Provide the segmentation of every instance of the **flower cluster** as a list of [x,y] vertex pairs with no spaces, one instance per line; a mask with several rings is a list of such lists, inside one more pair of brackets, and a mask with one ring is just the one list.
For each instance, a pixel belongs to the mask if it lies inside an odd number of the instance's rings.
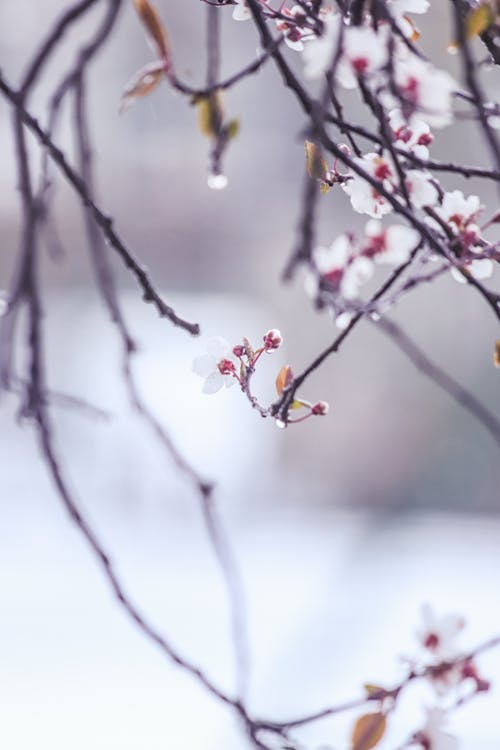
[[381,264],[392,266],[398,266],[407,262],[420,241],[419,233],[412,228],[401,225],[394,225],[384,228],[381,222],[372,218],[366,225],[363,236],[358,238],[353,234],[345,233],[336,238],[330,247],[316,247],[313,252],[314,273],[309,275],[307,281],[307,289],[315,297],[327,295],[328,302],[336,301],[339,295],[344,301],[354,301],[359,298],[362,288],[373,276],[376,265]]
[[271,353],[281,346],[283,340],[279,329],[271,329],[263,337],[263,346],[254,350],[247,338],[243,339],[243,343],[232,346],[223,338],[218,336],[212,338],[207,342],[206,353],[195,358],[192,364],[192,371],[204,379],[202,392],[208,394],[216,393],[225,387],[232,387],[237,381],[243,389],[263,353]]
[[[274,413],[272,407],[268,409],[260,406],[250,390],[250,381],[258,363],[263,354],[270,354],[280,348],[283,342],[281,332],[277,329],[269,329],[262,338],[262,345],[255,350],[247,338],[243,338],[242,343],[233,346],[222,337],[213,337],[207,342],[206,353],[195,358],[192,364],[192,371],[204,379],[202,393],[212,394],[238,383],[254,407],[258,408],[263,416],[269,416]],[[326,416],[329,411],[329,404],[325,401],[310,402],[294,396],[286,409],[286,422],[278,418],[276,422],[279,427],[286,427],[288,424],[302,422],[313,416]],[[293,387],[294,377],[291,366],[286,364],[279,372],[276,379],[276,389],[279,397],[286,398],[288,391]],[[301,410],[307,412],[299,417],[291,418],[289,413]]]
[[[423,672],[432,685],[441,701],[453,698],[452,703],[448,702],[449,707],[455,705],[457,700],[463,700],[465,696],[489,690],[491,684],[480,676],[473,657],[465,655],[458,645],[459,637],[465,626],[464,618],[458,615],[450,614],[438,616],[428,604],[422,608],[422,622],[416,633],[423,655]],[[427,710],[427,719],[423,727],[414,734],[412,742],[425,750],[456,750],[459,741],[444,730],[448,713],[446,705],[442,703]],[[473,688],[464,694],[463,688],[468,685]]]

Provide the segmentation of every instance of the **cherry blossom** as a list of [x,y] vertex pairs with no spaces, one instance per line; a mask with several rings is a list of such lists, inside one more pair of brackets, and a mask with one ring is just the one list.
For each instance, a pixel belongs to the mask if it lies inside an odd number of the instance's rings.
[[249,9],[246,4],[246,0],[235,0],[235,6],[233,10],[232,18],[237,21],[245,21],[251,19],[251,13]]
[[447,720],[447,716],[445,711],[436,707],[427,710],[427,718],[426,723],[422,729],[416,734],[415,739],[421,746],[425,750],[458,750],[459,744],[457,738],[442,730]]
[[409,122],[405,120],[400,109],[396,108],[389,111],[389,124],[393,133],[395,141],[395,145],[400,149],[409,151],[415,154],[418,158],[426,160],[429,156],[429,152],[428,147],[433,140],[433,136],[429,126],[426,122],[416,117],[411,117]]
[[442,616],[438,616],[430,605],[427,604],[422,607],[422,624],[417,633],[417,637],[421,644],[434,658],[438,662],[451,659],[457,656],[459,652],[456,642],[458,636],[463,629],[465,624],[463,617],[453,614],[449,614]]
[[395,265],[400,265],[408,261],[412,252],[417,246],[420,240],[420,235],[415,229],[401,225],[393,225],[384,229],[380,221],[373,219],[366,224],[363,248],[363,253],[372,258],[377,263]]
[[388,9],[393,17],[396,21],[400,29],[407,38],[411,38],[418,37],[418,33],[410,20],[407,16],[408,13],[421,14],[426,13],[430,6],[429,0],[388,0]]
[[412,203],[415,208],[421,208],[425,206],[432,206],[436,204],[439,198],[439,193],[435,183],[435,179],[430,172],[423,170],[408,170],[405,176],[405,184],[407,191]]
[[435,212],[442,220],[448,224],[455,234],[463,233],[468,230],[475,232],[476,227],[475,222],[482,209],[479,197],[474,194],[465,198],[461,190],[454,190],[455,191],[445,193],[441,205],[435,208]]
[[304,48],[303,37],[315,38],[313,33],[307,26],[301,26],[301,22],[304,23],[307,19],[304,9],[299,5],[295,5],[291,9],[283,8],[282,15],[290,18],[290,22],[281,19],[276,22],[277,30],[285,34],[285,44],[292,49],[301,52]]
[[452,77],[446,72],[438,69],[429,63],[413,55],[409,55],[395,61],[395,81],[402,99],[401,106],[404,113],[408,117],[416,112],[422,114],[428,123],[437,127],[442,127],[449,124],[452,119],[452,97],[457,85]]
[[330,407],[328,402],[324,401],[320,401],[311,406],[311,414],[316,415],[323,416],[328,414]]
[[202,393],[211,394],[216,393],[224,387],[229,388],[237,382],[236,371],[237,366],[231,346],[223,337],[213,337],[207,343],[207,353],[197,357],[193,360],[192,367],[192,371],[196,374],[205,379],[202,389]]
[[281,333],[279,329],[271,329],[265,334],[263,338],[265,351],[269,353],[277,349],[282,345],[283,339]]
[[[349,195],[352,207],[357,213],[364,213],[374,218],[380,217],[389,213],[393,210],[391,204],[369,183],[362,177],[354,173],[351,179],[340,186]],[[376,153],[368,153],[363,156],[354,158],[354,162],[370,175],[379,181],[389,191],[393,190],[392,182],[395,178],[393,165],[389,159]]]
[[[464,269],[476,279],[482,279],[489,278],[493,272],[493,262],[488,258],[483,257],[477,259],[471,258],[469,254],[476,255],[483,255],[484,242],[480,235],[480,228],[475,222],[483,209],[478,196],[472,195],[465,198],[461,190],[444,193],[442,204],[434,209],[436,214],[447,224],[449,229],[458,239],[463,252],[469,255],[462,263]],[[466,280],[458,268],[453,267],[451,271],[453,278],[460,283],[465,283]],[[439,223],[429,218],[429,223],[439,229]]]
[[305,76],[312,79],[319,78],[331,67],[335,50],[338,41],[341,24],[340,15],[332,13],[326,16],[323,25],[323,32],[321,36],[308,40],[303,49],[303,59],[305,64],[304,71]]
[[387,40],[383,28],[377,32],[369,27],[352,27],[345,30],[343,42],[342,55],[339,61],[336,74],[339,82],[344,88],[350,89],[357,87],[358,76],[367,77],[381,69],[387,63]]
[[358,298],[361,287],[371,278],[374,272],[374,265],[372,261],[365,256],[357,256],[352,259],[345,269],[340,281],[340,290],[341,294],[345,299],[350,300]]

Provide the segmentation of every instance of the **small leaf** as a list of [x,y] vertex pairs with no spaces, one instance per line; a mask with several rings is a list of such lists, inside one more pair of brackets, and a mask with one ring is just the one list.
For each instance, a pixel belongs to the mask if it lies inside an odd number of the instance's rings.
[[276,389],[279,396],[281,395],[285,387],[286,387],[292,382],[293,378],[293,373],[292,369],[290,365],[286,365],[281,368],[276,379]]
[[493,359],[495,367],[496,367],[500,368],[500,340],[497,340],[495,347],[494,355]]
[[233,119],[228,123],[227,128],[228,137],[232,139],[236,137],[238,135],[240,128],[240,124],[239,120],[235,119]]
[[384,735],[386,728],[386,716],[379,712],[377,713],[365,714],[356,721],[353,731],[351,743],[352,750],[370,750],[377,745]]
[[372,698],[373,695],[378,697],[382,696],[387,692],[386,689],[379,685],[370,683],[365,683],[363,686],[368,698]]
[[217,90],[206,96],[199,97],[195,101],[198,112],[198,122],[199,128],[202,134],[208,137],[217,137],[221,131],[223,119],[223,105],[221,92]]
[[137,12],[141,20],[158,51],[159,57],[168,60],[169,56],[169,48],[167,36],[165,29],[156,8],[146,0],[134,0],[134,4]]
[[467,38],[473,38],[485,32],[494,22],[494,15],[491,7],[489,3],[485,2],[480,5],[469,12],[465,20],[465,33]]
[[298,399],[296,399],[290,404],[289,409],[294,410],[295,410],[306,407],[310,408],[310,404],[307,403]]
[[320,147],[316,144],[310,141],[305,141],[306,159],[306,167],[309,174],[313,179],[319,179],[324,181],[327,175],[327,166],[325,160],[322,155]]
[[143,98],[153,91],[161,81],[165,73],[164,64],[161,62],[156,62],[146,66],[140,70],[135,75],[126,86],[122,95],[120,105],[120,112],[124,112],[127,109],[138,99]]

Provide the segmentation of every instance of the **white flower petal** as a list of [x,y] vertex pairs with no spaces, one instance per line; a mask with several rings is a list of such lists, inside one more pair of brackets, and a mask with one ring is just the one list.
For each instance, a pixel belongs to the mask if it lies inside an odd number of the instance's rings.
[[208,377],[212,373],[217,369],[217,360],[212,356],[208,354],[204,354],[195,358],[192,363],[192,371],[196,374],[204,378]]
[[202,392],[206,394],[213,394],[217,392],[223,388],[224,384],[224,377],[218,370],[207,377],[202,388]]
[[231,348],[229,343],[224,338],[219,336],[216,336],[209,339],[207,343],[207,350],[208,354],[214,357],[217,362],[226,357],[231,353]]

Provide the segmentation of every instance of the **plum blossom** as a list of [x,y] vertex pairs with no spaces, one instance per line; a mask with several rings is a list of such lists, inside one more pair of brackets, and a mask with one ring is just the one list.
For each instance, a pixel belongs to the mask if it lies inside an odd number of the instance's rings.
[[374,272],[374,266],[372,261],[365,256],[357,256],[352,259],[346,268],[342,276],[340,284],[340,290],[341,294],[345,299],[350,300],[355,299],[359,296],[360,288],[370,279]]
[[235,6],[233,10],[232,18],[237,21],[245,21],[251,19],[251,13],[249,9],[246,4],[246,0],[235,0]]
[[212,337],[207,343],[207,353],[197,357],[193,360],[192,367],[192,371],[196,374],[205,379],[202,389],[202,393],[211,394],[216,393],[224,387],[229,388],[237,382],[236,371],[237,364],[233,352],[229,343],[223,337]]
[[458,636],[463,629],[465,624],[464,618],[460,616],[452,614],[448,614],[443,616],[438,616],[430,605],[427,604],[422,607],[422,623],[417,632],[417,637],[424,649],[433,656],[436,662],[444,661],[455,658],[459,653],[456,641]]
[[411,39],[418,35],[418,33],[410,20],[407,16],[408,13],[421,14],[426,13],[430,6],[429,0],[389,0],[388,5],[388,9],[403,33],[406,37]]
[[425,206],[434,206],[437,202],[439,197],[439,193],[434,181],[434,179],[430,172],[423,170],[408,170],[405,176],[405,185],[412,203],[415,208],[421,208]]
[[297,51],[302,51],[304,48],[303,38],[313,38],[313,32],[306,26],[301,26],[307,19],[304,9],[299,5],[294,5],[291,9],[283,8],[281,12],[285,16],[290,18],[290,22],[281,19],[276,22],[276,28],[284,34],[285,38],[285,44],[290,48]]
[[421,113],[429,124],[438,127],[444,127],[452,121],[452,98],[457,86],[454,80],[447,72],[437,69],[429,63],[413,55],[397,60],[395,67],[395,81],[403,101],[401,105],[404,113],[408,116],[416,112]]
[[458,750],[459,746],[458,738],[442,730],[446,723],[447,717],[446,712],[442,709],[436,707],[431,709],[427,709],[427,718],[426,723],[422,729],[415,735],[415,739],[421,746],[425,750]]
[[412,252],[417,246],[420,240],[420,235],[415,229],[401,225],[393,225],[384,230],[380,221],[373,219],[366,224],[363,247],[363,254],[370,257],[377,263],[395,265],[400,265],[408,261]]
[[482,209],[479,197],[474,194],[465,198],[463,193],[459,190],[444,193],[442,204],[435,209],[436,214],[444,221],[448,224],[455,234],[462,233],[468,230],[475,231],[475,222]]
[[[446,223],[453,234],[458,238],[464,252],[476,255],[483,255],[483,242],[480,235],[480,230],[476,221],[482,209],[478,196],[472,195],[465,198],[461,190],[444,193],[442,204],[434,209],[436,214]],[[463,268],[475,278],[480,279],[489,278],[493,272],[493,262],[488,258],[483,258],[474,259],[469,257],[463,263]],[[452,268],[451,272],[454,279],[461,283],[467,282],[458,268]],[[434,226],[439,227],[437,223],[430,218],[429,222]]]
[[335,49],[338,41],[341,25],[341,20],[339,14],[329,14],[324,21],[322,35],[308,41],[303,50],[303,57],[305,65],[304,70],[304,75],[310,79],[320,78],[331,66]]
[[269,353],[279,348],[283,342],[283,338],[279,329],[270,329],[263,337],[265,351]]
[[409,123],[405,120],[400,109],[396,108],[389,111],[389,124],[393,134],[396,146],[401,149],[415,154],[418,158],[426,160],[429,156],[428,146],[432,143],[433,137],[429,125],[424,121],[415,117],[411,117]]
[[[352,179],[342,184],[342,188],[350,198],[352,207],[357,213],[365,213],[374,218],[380,217],[389,213],[393,210],[391,204],[369,183],[362,177],[354,173]],[[354,158],[354,162],[367,173],[380,182],[387,190],[392,192],[393,188],[391,180],[395,180],[394,167],[389,159],[376,153],[368,153],[363,156]]]
[[387,60],[387,40],[382,28],[377,32],[369,27],[351,27],[346,30],[344,35],[342,55],[339,62],[336,74],[338,81],[344,88],[351,89],[356,87],[358,76],[368,77],[382,68]]
[[[332,289],[339,292],[342,297],[350,300],[358,297],[360,289],[373,274],[374,266],[370,258],[355,253],[353,235],[343,234],[336,238],[329,248],[318,247],[313,250],[313,262],[323,282]],[[314,286],[308,281],[309,291],[317,294],[318,286],[316,281]]]
[[328,414],[330,407],[328,402],[324,401],[320,401],[316,403],[311,407],[311,413],[314,415],[323,416]]

